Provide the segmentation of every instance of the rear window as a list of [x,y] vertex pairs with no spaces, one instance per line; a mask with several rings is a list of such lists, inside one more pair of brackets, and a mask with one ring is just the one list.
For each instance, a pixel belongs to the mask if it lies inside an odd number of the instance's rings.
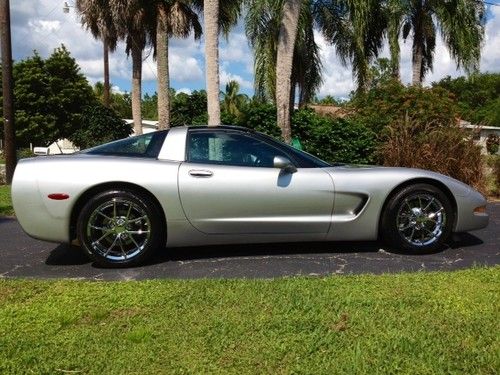
[[128,138],[108,143],[83,151],[81,153],[100,155],[125,156],[130,157],[136,157],[157,158],[162,146],[168,131],[157,131],[142,135]]

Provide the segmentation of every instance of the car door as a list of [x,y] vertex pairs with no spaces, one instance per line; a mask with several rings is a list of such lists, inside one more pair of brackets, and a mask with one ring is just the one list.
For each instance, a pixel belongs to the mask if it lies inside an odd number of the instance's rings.
[[186,216],[193,226],[202,232],[212,234],[327,233],[330,225],[334,197],[332,178],[320,168],[298,168],[295,173],[288,173],[273,167],[274,156],[290,157],[274,146],[252,135],[240,131],[200,129],[189,131],[186,148],[187,161],[180,165],[178,179],[180,199]]

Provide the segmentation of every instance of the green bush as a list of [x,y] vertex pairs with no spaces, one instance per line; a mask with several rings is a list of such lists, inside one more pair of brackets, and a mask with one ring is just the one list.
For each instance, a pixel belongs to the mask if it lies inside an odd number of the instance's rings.
[[374,131],[378,134],[387,126],[403,118],[407,117],[415,119],[422,123],[447,123],[451,120],[456,120],[457,116],[457,107],[455,102],[451,93],[441,87],[429,88],[421,88],[412,86],[406,87],[395,81],[390,81],[385,84],[376,87],[372,89],[366,94],[357,96],[349,105],[354,109],[356,119]]
[[[292,119],[292,137],[298,137],[304,150],[329,162],[339,162],[368,164],[374,161],[376,145],[375,134],[361,123],[354,120],[342,119],[336,119],[320,116],[310,109],[302,109],[294,112]],[[236,124],[256,130],[279,139],[282,134],[276,123],[276,107],[270,104],[253,103],[244,109]]]
[[104,143],[123,138],[129,136],[132,132],[131,126],[118,117],[114,111],[99,103],[95,105],[86,107],[82,115],[82,120],[83,126],[75,131],[69,138],[76,146],[82,149],[89,148]]
[[375,151],[376,147],[376,138],[374,133],[365,126],[354,120],[343,119],[339,118],[335,119],[320,116],[310,109],[306,109],[295,112],[292,119],[293,127],[293,134],[299,138],[305,151],[313,154],[328,162],[342,162],[358,164],[369,164],[374,162]]

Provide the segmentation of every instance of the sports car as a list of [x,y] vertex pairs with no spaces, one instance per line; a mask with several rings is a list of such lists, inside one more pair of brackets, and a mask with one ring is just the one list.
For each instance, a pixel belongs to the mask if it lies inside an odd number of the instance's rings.
[[45,156],[21,160],[16,169],[12,186],[13,205],[19,222],[27,234],[41,240],[69,243],[76,239],[87,254],[98,263],[105,266],[129,266],[144,262],[154,251],[168,247],[201,245],[311,241],[348,241],[383,240],[396,250],[416,254],[432,252],[441,249],[452,233],[484,228],[488,223],[485,198],[466,184],[437,173],[416,169],[330,164],[268,136],[245,128],[228,126],[198,127],[177,127],[112,142],[71,155]]

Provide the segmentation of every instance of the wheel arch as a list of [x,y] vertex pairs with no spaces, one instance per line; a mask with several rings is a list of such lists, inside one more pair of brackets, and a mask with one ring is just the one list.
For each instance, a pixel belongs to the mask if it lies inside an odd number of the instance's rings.
[[380,211],[378,221],[378,237],[380,238],[383,217],[387,206],[390,201],[398,192],[407,187],[416,184],[423,183],[431,185],[441,190],[447,197],[452,205],[454,211],[453,214],[453,224],[452,228],[456,228],[457,218],[457,212],[458,208],[456,199],[450,189],[443,183],[435,179],[429,178],[415,178],[403,182],[392,189],[391,191],[385,199],[384,203]]
[[76,229],[78,216],[85,205],[91,197],[108,190],[128,190],[147,197],[159,208],[160,216],[165,233],[167,229],[166,224],[166,218],[165,213],[160,203],[155,195],[145,188],[139,185],[132,183],[120,181],[115,181],[113,182],[108,182],[99,184],[91,187],[82,193],[73,206],[71,211],[69,231],[70,240],[74,240],[76,237]]

